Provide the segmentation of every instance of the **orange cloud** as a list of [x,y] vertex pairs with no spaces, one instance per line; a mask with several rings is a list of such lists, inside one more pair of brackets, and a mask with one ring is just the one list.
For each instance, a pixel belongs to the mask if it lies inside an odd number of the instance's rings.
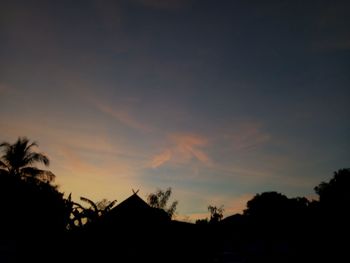
[[153,157],[151,165],[152,168],[156,168],[160,166],[171,159],[172,155],[172,151],[168,149],[163,152]]
[[176,163],[187,163],[194,159],[195,159],[206,165],[211,165],[211,160],[209,156],[201,149],[207,146],[208,140],[202,136],[193,134],[171,134],[168,138],[170,144],[162,153],[155,155],[152,159],[150,167],[155,168],[159,167],[167,162],[172,161]]

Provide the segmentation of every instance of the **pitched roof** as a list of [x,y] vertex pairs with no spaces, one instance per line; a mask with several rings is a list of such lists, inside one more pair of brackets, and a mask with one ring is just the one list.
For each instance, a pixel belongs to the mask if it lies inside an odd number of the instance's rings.
[[147,210],[152,208],[144,201],[144,200],[137,195],[137,193],[135,193],[126,199],[118,205],[111,210],[110,213],[113,214],[117,213],[134,212],[138,211],[139,212]]
[[146,202],[135,193],[128,198],[112,209],[106,216],[107,221],[117,223],[138,224],[142,223],[151,224],[155,223],[164,222],[170,220],[166,212],[163,210],[150,207]]

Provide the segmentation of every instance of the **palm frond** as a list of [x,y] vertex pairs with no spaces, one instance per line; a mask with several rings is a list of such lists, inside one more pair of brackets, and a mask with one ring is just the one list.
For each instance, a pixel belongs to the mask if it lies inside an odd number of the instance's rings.
[[38,179],[43,182],[48,183],[53,183],[55,179],[56,176],[50,171],[44,170],[42,170],[43,172],[37,176]]
[[30,152],[32,153],[29,153],[25,156],[24,161],[27,164],[32,164],[36,162],[42,163],[46,166],[49,166],[50,162],[47,156],[42,153]]
[[25,136],[24,139],[26,140],[24,140],[26,143],[25,142],[26,146],[24,151],[26,152],[30,152],[31,150],[31,148],[36,147],[38,147],[38,145],[36,141],[34,141],[30,144],[28,146],[29,140],[29,138],[28,140]]
[[92,208],[93,206],[94,211],[98,211],[99,210],[97,206],[93,201],[89,199],[84,197],[80,197],[80,200],[88,203],[88,205],[89,203]]
[[29,153],[28,142],[29,144],[29,139],[25,137],[19,137],[18,140],[10,147],[13,147],[14,151],[18,153],[19,154],[23,155],[23,158],[28,151]]
[[49,183],[54,182],[55,178],[55,175],[51,172],[46,170],[42,170],[34,167],[25,167],[20,170],[21,176],[26,177],[30,177],[34,178],[39,181],[45,183]]
[[34,167],[25,167],[20,170],[20,171],[22,175],[22,176],[26,177],[30,176],[31,177],[37,177],[43,173],[44,173],[44,170],[39,169]]

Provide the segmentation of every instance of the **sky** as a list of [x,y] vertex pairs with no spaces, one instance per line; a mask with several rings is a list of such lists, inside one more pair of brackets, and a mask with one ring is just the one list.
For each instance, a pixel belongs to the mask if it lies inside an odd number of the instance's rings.
[[61,191],[77,200],[82,196],[98,201],[104,198],[121,202],[137,190],[142,198],[158,189],[173,188],[172,200],[178,200],[178,219],[189,220],[208,217],[207,205],[224,206],[225,216],[242,212],[247,202],[257,193],[268,191],[278,191],[290,197],[303,196],[316,199],[313,188],[321,182],[329,180],[335,170],[350,167],[350,73],[350,3],[346,1],[334,1],[152,0],[84,0],[67,1],[2,0],[0,6],[0,141],[14,142],[21,135],[39,143],[39,149],[51,158],[50,170],[56,175],[56,181]]

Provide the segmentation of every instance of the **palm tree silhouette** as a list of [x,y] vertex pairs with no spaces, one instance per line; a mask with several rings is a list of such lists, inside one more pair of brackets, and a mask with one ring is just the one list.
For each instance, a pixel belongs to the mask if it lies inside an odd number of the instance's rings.
[[19,137],[17,141],[13,144],[6,142],[0,143],[0,149],[2,149],[3,154],[0,158],[0,174],[5,174],[17,177],[27,181],[33,181],[37,183],[40,182],[49,183],[54,181],[55,175],[49,171],[36,168],[34,164],[41,163],[48,167],[50,162],[48,158],[45,154],[33,151],[33,148],[39,145],[35,142],[30,143],[29,139],[25,137]]

